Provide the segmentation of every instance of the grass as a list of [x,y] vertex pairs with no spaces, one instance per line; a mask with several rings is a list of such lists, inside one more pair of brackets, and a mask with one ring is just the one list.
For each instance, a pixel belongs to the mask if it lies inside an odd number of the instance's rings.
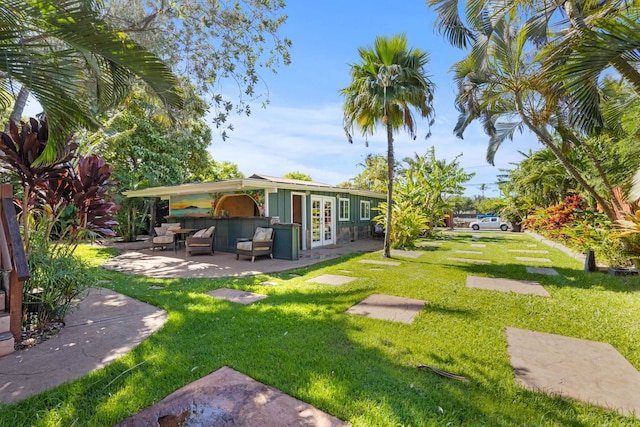
[[[449,234],[417,259],[395,258],[403,264],[397,268],[358,263],[359,259],[381,259],[379,254],[354,255],[294,271],[243,278],[203,279],[152,279],[105,271],[98,266],[114,253],[106,249],[85,248],[79,253],[93,261],[97,275],[110,282],[102,285],[167,310],[169,319],[164,327],[125,356],[101,370],[18,403],[0,406],[0,426],[109,426],[158,401],[179,388],[226,365],[358,426],[547,426],[640,425],[639,420],[584,404],[528,391],[516,385],[507,350],[505,327],[514,327],[610,343],[636,368],[640,367],[640,279],[583,272],[582,264],[558,250],[539,243],[537,249],[549,249],[549,254],[513,254],[507,249],[529,249],[534,240],[523,234],[508,233],[482,234],[485,248],[470,248],[471,234]],[[532,280],[515,256],[547,257],[561,276],[535,276],[551,294],[550,298],[465,288],[467,274]],[[345,315],[344,311],[374,292],[427,300],[428,304],[411,325]],[[269,298],[247,306],[214,299],[203,294],[221,286],[268,294]],[[324,274],[342,274],[360,278],[346,285],[337,287],[308,283],[307,279]],[[417,367],[421,363],[469,377],[469,382],[451,380]],[[492,264],[468,264],[445,260],[450,257],[491,259]],[[456,254],[455,250],[481,250],[483,255]],[[277,286],[259,285],[268,280]]]

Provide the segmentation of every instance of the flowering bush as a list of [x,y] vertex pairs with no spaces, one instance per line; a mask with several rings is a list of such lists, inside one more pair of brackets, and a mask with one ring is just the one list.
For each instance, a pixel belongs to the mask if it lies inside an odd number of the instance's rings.
[[591,210],[580,195],[567,196],[564,201],[545,208],[538,208],[532,211],[525,222],[527,228],[552,240],[558,241],[575,250],[585,253],[590,249],[594,250],[596,257],[606,259],[609,266],[621,266],[628,263],[628,258],[623,244],[617,236],[612,224],[604,214]]

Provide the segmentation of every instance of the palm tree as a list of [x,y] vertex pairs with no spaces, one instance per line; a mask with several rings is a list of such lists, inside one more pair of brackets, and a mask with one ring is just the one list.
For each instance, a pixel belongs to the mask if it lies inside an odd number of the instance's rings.
[[[637,66],[640,55],[640,8],[637,1],[619,0],[586,1],[570,0],[563,1],[543,0],[532,2],[528,0],[518,0],[506,2],[502,0],[428,0],[428,4],[438,13],[437,28],[455,46],[461,48],[472,47],[471,56],[479,69],[485,66],[490,55],[491,40],[500,36],[500,29],[505,20],[520,17],[531,41],[540,48],[539,57],[543,64],[541,74],[549,85],[557,84],[556,91],[562,89],[571,101],[568,122],[586,133],[603,128],[605,124],[599,105],[603,95],[599,84],[601,74],[611,66],[640,94],[640,73]],[[465,10],[465,15],[461,16],[458,10]]]
[[44,0],[36,2],[27,0],[3,0],[0,5],[0,107],[9,108],[17,98],[15,92],[20,87],[20,95],[15,109],[19,117],[29,90],[42,106],[48,119],[53,143],[44,155],[49,161],[55,157],[54,149],[63,144],[68,133],[77,126],[97,127],[96,115],[118,104],[126,95],[134,79],[139,78],[169,107],[180,107],[182,103],[175,76],[159,58],[144,49],[123,33],[115,30],[100,19],[96,0]]
[[[569,107],[566,97],[560,96],[557,85],[549,85],[541,71],[542,64],[526,50],[530,40],[527,26],[515,21],[504,20],[496,25],[485,60],[485,65],[480,68],[472,53],[454,66],[459,89],[456,101],[461,114],[454,131],[461,137],[464,131],[473,120],[479,119],[483,123],[485,131],[490,137],[487,153],[487,161],[493,165],[495,154],[504,141],[512,139],[515,133],[526,128],[532,132],[544,146],[550,150],[567,171],[596,201],[612,221],[616,219],[616,212],[621,210],[608,177],[600,161],[579,131],[568,122],[566,111]],[[582,151],[589,160],[605,191],[598,188],[587,178],[586,172],[572,162],[567,152],[571,149]]]
[[400,34],[389,38],[376,36],[373,48],[358,48],[362,63],[351,65],[351,84],[339,92],[345,97],[343,109],[345,130],[349,142],[353,143],[352,130],[355,125],[364,136],[374,133],[375,127],[379,124],[385,125],[387,136],[387,159],[388,171],[386,224],[384,246],[384,256],[390,258],[390,238],[393,201],[394,156],[393,143],[393,134],[402,128],[409,132],[412,139],[416,138],[416,124],[413,114],[414,109],[424,118],[430,119],[429,127],[432,123],[433,111],[432,105],[434,85],[425,74],[424,68],[429,59],[427,52],[417,49],[409,49],[406,35]]

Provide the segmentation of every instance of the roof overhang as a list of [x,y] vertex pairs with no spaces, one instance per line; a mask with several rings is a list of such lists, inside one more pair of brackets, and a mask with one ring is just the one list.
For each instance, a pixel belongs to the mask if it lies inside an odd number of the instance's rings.
[[287,182],[275,182],[263,179],[244,178],[222,181],[198,183],[190,183],[173,186],[154,187],[140,190],[130,190],[122,193],[127,197],[154,197],[167,198],[171,196],[214,193],[253,190],[271,190],[284,189],[302,192],[321,191],[331,192],[348,195],[349,194],[380,199],[386,199],[386,195],[382,193],[365,190],[337,187],[329,186],[331,185],[305,184],[302,180],[297,183]]

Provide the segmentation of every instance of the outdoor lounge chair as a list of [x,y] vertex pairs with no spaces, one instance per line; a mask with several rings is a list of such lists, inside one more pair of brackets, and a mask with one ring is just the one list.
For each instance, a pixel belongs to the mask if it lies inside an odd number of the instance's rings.
[[164,250],[168,246],[175,245],[175,235],[170,229],[180,229],[180,223],[165,223],[157,227],[154,228],[156,235],[152,240],[152,249],[154,252],[156,248],[161,248]]
[[379,237],[384,238],[385,234],[384,227],[382,224],[375,224],[373,229],[372,232],[372,236],[375,240],[376,237]]
[[240,255],[251,257],[251,261],[254,262],[256,256],[269,255],[273,260],[272,248],[273,250],[273,240],[274,232],[273,228],[257,227],[252,239],[242,238],[237,238],[236,259],[238,260]]
[[203,229],[198,231],[191,236],[188,236],[185,241],[185,247],[186,257],[195,252],[200,253],[207,253],[214,254],[214,246],[216,226],[212,226],[207,229]]

